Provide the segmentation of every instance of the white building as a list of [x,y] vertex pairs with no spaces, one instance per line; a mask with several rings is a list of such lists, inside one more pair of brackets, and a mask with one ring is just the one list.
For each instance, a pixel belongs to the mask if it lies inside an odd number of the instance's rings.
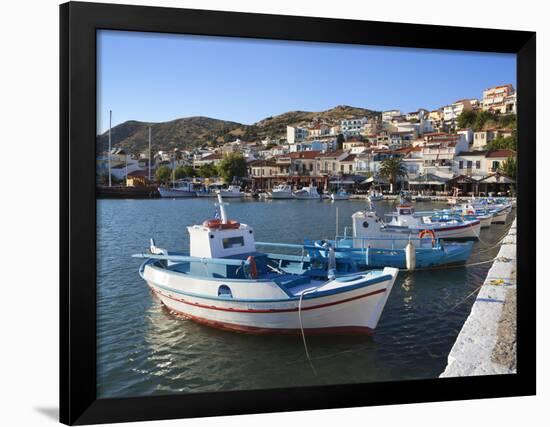
[[368,121],[366,117],[356,119],[347,119],[341,120],[340,125],[341,133],[347,136],[355,136],[360,135],[363,127]]
[[287,141],[289,144],[293,144],[300,141],[304,140],[308,135],[308,130],[304,128],[297,127],[291,126],[287,126]]
[[382,114],[382,121],[385,122],[391,122],[394,118],[402,115],[400,110],[387,110],[389,111],[384,111]]

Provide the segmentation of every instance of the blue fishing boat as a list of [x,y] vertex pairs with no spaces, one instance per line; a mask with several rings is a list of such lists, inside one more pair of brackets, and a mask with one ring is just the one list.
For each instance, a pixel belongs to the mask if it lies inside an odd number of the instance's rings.
[[359,268],[379,268],[383,266],[390,266],[396,268],[413,270],[417,268],[427,268],[446,265],[461,264],[465,263],[470,257],[473,245],[472,241],[461,243],[451,243],[438,240],[433,242],[426,242],[426,239],[407,239],[407,244],[403,247],[402,242],[396,242],[394,238],[394,247],[370,247],[368,238],[359,243],[358,239],[348,238],[342,238],[336,241],[330,241],[324,240],[312,242],[306,242],[305,247],[309,255],[313,257],[322,256],[329,256],[329,249],[333,248],[336,258],[353,260]]

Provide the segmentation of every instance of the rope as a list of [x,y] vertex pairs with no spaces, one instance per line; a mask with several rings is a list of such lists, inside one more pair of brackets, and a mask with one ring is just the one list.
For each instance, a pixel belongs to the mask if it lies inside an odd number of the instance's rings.
[[308,350],[305,332],[303,327],[303,323],[301,311],[301,307],[303,296],[307,293],[313,292],[319,288],[317,287],[314,288],[306,289],[300,295],[298,307],[299,320],[302,339],[307,359],[314,375],[317,376],[317,372],[313,364]]

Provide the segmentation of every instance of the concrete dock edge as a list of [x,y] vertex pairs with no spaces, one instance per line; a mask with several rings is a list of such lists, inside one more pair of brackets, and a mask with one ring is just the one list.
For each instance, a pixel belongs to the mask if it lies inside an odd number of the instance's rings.
[[503,241],[500,250],[492,265],[472,307],[471,311],[458,336],[449,354],[447,366],[440,377],[452,377],[516,373],[516,367],[516,305],[516,221],[515,219]]

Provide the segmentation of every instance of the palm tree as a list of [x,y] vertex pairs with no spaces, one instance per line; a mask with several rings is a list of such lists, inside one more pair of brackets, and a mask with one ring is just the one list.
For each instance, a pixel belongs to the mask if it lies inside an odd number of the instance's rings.
[[505,161],[501,163],[499,167],[499,171],[503,174],[513,179],[517,178],[516,177],[517,165],[516,160],[514,157],[510,157],[505,160]]
[[394,193],[393,192],[393,185],[397,182],[398,178],[404,177],[408,176],[407,168],[401,158],[396,157],[394,158],[389,158],[382,161],[380,166],[379,173],[382,177],[388,178],[390,183],[390,192]]

